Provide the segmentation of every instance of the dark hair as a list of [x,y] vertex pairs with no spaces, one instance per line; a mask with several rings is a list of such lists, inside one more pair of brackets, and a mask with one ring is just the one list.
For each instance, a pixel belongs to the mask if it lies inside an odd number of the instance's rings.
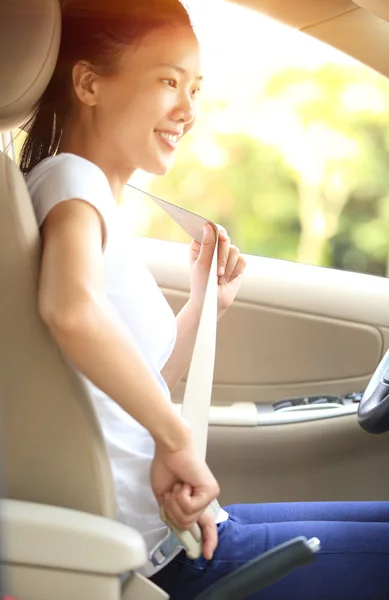
[[88,61],[99,73],[108,75],[114,71],[117,59],[123,50],[137,43],[148,33],[163,26],[179,24],[192,26],[188,13],[180,0],[62,0],[62,23],[61,40],[58,59],[53,75],[33,115],[24,127],[27,132],[27,136],[22,148],[19,161],[22,172],[26,174],[43,159],[55,155],[61,138],[64,121],[72,107],[72,68],[80,60]]

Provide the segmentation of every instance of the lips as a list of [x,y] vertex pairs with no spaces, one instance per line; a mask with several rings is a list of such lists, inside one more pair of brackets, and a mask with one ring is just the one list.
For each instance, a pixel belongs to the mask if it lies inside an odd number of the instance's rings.
[[183,134],[182,132],[171,132],[167,131],[155,130],[155,133],[162,143],[165,148],[169,148],[171,150],[175,150],[178,146]]
[[178,143],[182,137],[182,133],[172,133],[163,131],[155,130],[155,133],[168,141],[172,143]]

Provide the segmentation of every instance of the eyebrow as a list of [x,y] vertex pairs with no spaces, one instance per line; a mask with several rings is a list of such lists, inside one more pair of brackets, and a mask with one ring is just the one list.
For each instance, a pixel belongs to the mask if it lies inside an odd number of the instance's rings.
[[[158,66],[161,67],[167,67],[177,71],[178,72],[182,74],[188,74],[188,71],[181,66],[180,65],[168,64],[162,64]],[[202,75],[201,75],[194,78],[198,81],[202,81],[204,79]]]

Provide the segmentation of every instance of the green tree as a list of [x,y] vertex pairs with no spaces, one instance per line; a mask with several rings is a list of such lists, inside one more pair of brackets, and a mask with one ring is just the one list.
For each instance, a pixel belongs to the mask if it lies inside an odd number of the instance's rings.
[[[278,103],[280,110],[288,111],[294,134],[292,142],[289,129],[279,131],[277,140],[286,160],[296,173],[299,192],[299,217],[301,225],[301,232],[296,259],[302,262],[361,268],[361,252],[386,262],[388,251],[388,236],[383,233],[388,224],[389,208],[387,199],[389,186],[388,163],[389,87],[384,79],[362,67],[348,68],[327,65],[313,72],[302,69],[291,69],[277,74],[269,81],[265,91],[266,102]],[[332,254],[342,246],[332,243],[339,233],[349,238],[345,264]],[[364,204],[367,209],[362,219],[358,219],[358,211]],[[345,213],[345,207],[353,200],[350,210]]]
[[[154,179],[150,188],[157,194],[226,226],[235,242],[246,252],[316,264],[383,274],[388,270],[389,191],[389,87],[387,81],[361,66],[345,67],[326,65],[316,70],[290,68],[276,73],[256,96],[249,98],[231,114],[228,101],[208,99],[203,108],[204,113],[197,131],[187,139],[178,153],[176,166],[168,176]],[[148,230],[151,235],[186,240],[165,215],[153,210]],[[244,116],[242,123],[233,123],[237,113]]]
[[[282,156],[276,147],[263,144],[261,141],[244,134],[215,134],[204,151],[204,157],[200,146],[196,154],[188,144],[172,172],[168,176],[154,180],[152,187],[153,192],[190,210],[197,212],[210,219],[222,224],[226,227],[235,243],[248,253],[278,256],[287,259],[293,259],[299,235],[299,226],[296,210],[298,200],[297,189],[292,170],[286,165]],[[165,216],[161,214],[155,217],[149,231],[152,235],[162,231],[172,233],[174,226],[169,224]],[[208,152],[208,159],[214,161],[214,165],[204,164],[204,159]]]

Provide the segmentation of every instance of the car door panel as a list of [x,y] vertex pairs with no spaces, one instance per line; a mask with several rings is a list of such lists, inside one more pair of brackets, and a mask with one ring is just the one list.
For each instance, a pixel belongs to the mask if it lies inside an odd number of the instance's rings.
[[[370,436],[362,431],[356,421],[357,404],[348,408],[355,411],[348,415],[333,411],[300,412],[293,423],[282,423],[275,414],[273,420],[261,420],[261,414],[270,414],[275,401],[296,396],[339,395],[363,391],[389,343],[389,281],[383,278],[249,256],[247,270],[238,298],[219,324],[212,407],[226,406],[227,418],[219,418],[216,408],[211,409],[208,460],[221,485],[223,502],[285,501],[290,500],[342,500],[387,499],[389,495],[389,478],[385,477],[389,452],[389,436]],[[189,296],[186,245],[139,238],[139,247],[174,311],[178,312]],[[180,403],[184,387],[182,382],[173,393],[173,400]],[[245,410],[250,417],[244,427],[238,426]],[[251,418],[258,408],[258,422]]]
[[265,427],[210,427],[207,458],[210,466],[217,477],[221,488],[220,500],[225,504],[244,502],[387,500],[389,496],[388,474],[389,436],[373,436],[362,431],[353,416],[306,423]]

